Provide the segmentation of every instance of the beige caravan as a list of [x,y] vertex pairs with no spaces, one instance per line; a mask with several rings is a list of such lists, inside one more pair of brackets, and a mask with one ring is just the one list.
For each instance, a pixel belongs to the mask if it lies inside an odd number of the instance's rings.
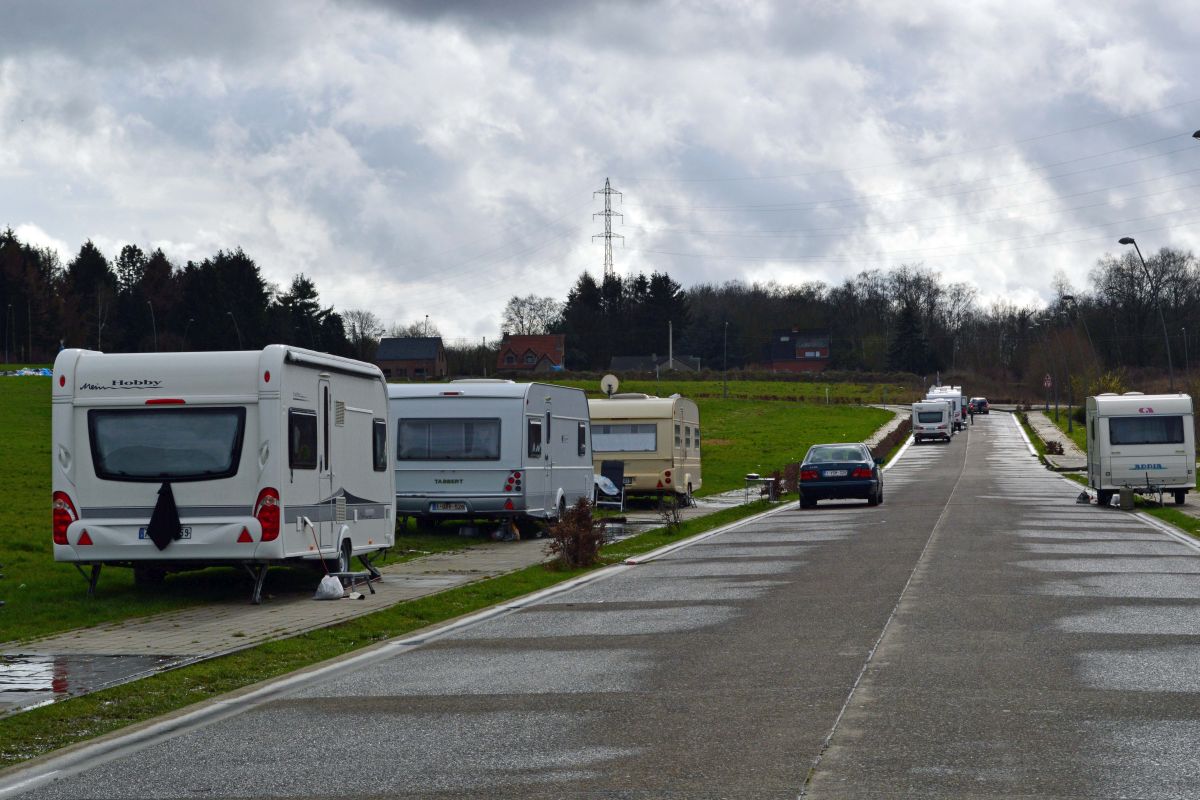
[[701,439],[698,407],[694,402],[678,395],[664,398],[637,393],[619,393],[605,399],[588,400],[591,419],[592,450],[594,469],[600,474],[603,461],[618,460],[624,462],[624,482],[627,495],[663,494],[670,491],[688,498],[701,487]]

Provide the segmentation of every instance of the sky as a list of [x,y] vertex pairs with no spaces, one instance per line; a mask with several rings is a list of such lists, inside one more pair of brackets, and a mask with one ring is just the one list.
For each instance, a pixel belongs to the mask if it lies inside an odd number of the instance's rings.
[[131,0],[100,3],[4,0],[0,52],[0,224],[69,260],[89,238],[112,258],[125,243],[161,249],[177,264],[241,246],[282,289],[300,272],[314,280],[325,305],[372,311],[387,326],[428,319],[447,337],[496,337],[508,298],[531,293],[563,299],[582,272],[603,275],[603,187],[613,186],[613,266],[620,275],[663,271],[685,286],[729,281],[837,284],[863,270],[919,265],[977,288],[979,303],[1045,304],[1062,278],[1081,291],[1098,259],[1122,251],[1118,238],[1134,235],[1146,256],[1164,246],[1200,252],[1200,59],[1200,18],[1192,3],[1024,0],[900,2],[606,2],[410,0]]

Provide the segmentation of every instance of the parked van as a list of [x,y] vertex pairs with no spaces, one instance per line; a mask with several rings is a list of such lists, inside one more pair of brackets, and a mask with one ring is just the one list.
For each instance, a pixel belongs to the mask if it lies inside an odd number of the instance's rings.
[[387,390],[381,371],[373,365],[289,346],[271,345],[260,351],[112,354],[75,349],[60,351],[53,370],[52,457],[54,559],[93,566],[89,591],[94,591],[101,564],[132,566],[138,582],[158,582],[167,571],[219,564],[245,565],[256,578],[252,600],[258,603],[267,566],[289,560],[327,560],[348,572],[352,556],[367,557],[394,544],[394,487],[387,435]]
[[1187,492],[1196,486],[1196,458],[1192,399],[1186,394],[1145,395],[1137,392],[1121,394],[1107,393],[1087,398],[1085,419],[1088,456],[1088,485],[1097,491],[1099,506],[1108,505],[1115,491],[1128,487],[1141,494],[1157,494],[1161,491],[1173,495],[1176,504],[1184,504]]
[[624,482],[627,495],[658,495],[674,493],[690,503],[694,492],[701,488],[701,438],[699,412],[695,402],[678,395],[663,398],[639,393],[618,393],[604,399],[592,399],[588,401],[592,422],[593,456],[595,472],[599,474],[604,460],[621,460],[624,464]]
[[421,518],[496,519],[557,519],[581,497],[591,498],[593,482],[587,399],[581,389],[545,384],[480,379],[426,384],[389,384],[391,424],[396,442],[395,476],[397,515]]
[[912,431],[915,442],[919,443],[923,441],[940,439],[949,442],[953,434],[954,427],[952,415],[953,411],[952,404],[944,400],[926,400],[912,404]]

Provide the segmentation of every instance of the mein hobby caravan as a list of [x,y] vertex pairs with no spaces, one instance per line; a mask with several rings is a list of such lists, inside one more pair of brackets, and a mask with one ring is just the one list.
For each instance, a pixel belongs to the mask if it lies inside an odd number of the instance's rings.
[[266,566],[290,559],[325,560],[348,572],[352,556],[364,557],[391,546],[394,540],[393,480],[387,435],[387,392],[381,371],[371,364],[281,345],[270,345],[261,351],[113,354],[71,349],[59,353],[53,372],[53,535],[55,560],[92,565],[91,592],[103,564],[131,565],[139,582],[157,582],[167,571],[216,564],[242,564],[255,576],[253,602],[259,602]]
[[683,496],[689,503],[693,492],[701,488],[701,434],[698,408],[694,402],[678,395],[664,398],[637,393],[619,393],[605,399],[588,400],[593,426],[593,456],[596,473],[600,473],[602,462],[608,460],[623,460],[626,495],[672,493]]
[[1185,394],[1147,395],[1131,392],[1121,395],[1108,393],[1086,398],[1086,428],[1088,459],[1088,485],[1096,490],[1099,506],[1108,505],[1115,491],[1125,488],[1144,494],[1172,493],[1177,504],[1184,504],[1187,491],[1194,489],[1196,456],[1192,399]]
[[924,400],[912,404],[912,431],[915,442],[919,443],[928,440],[942,440],[949,442],[953,434],[952,404],[944,400]]
[[422,518],[555,519],[582,497],[590,499],[593,484],[587,399],[580,389],[539,383],[516,383],[504,380],[461,380],[443,384],[389,384],[390,416],[396,442],[395,474],[397,514]]

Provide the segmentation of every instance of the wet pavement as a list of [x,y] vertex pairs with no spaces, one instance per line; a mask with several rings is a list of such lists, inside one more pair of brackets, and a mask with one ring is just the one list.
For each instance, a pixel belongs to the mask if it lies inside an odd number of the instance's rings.
[[913,446],[888,466],[884,506],[834,501],[803,512],[792,503],[635,566],[617,566],[572,586],[356,656],[314,675],[296,676],[176,720],[95,744],[0,779],[0,789],[37,800],[212,797],[613,798],[908,798],[996,800],[1007,797],[1189,799],[1200,784],[1200,682],[1191,666],[1200,650],[1200,552],[1141,515],[1074,503],[1077,487],[1045,469],[1030,455],[1011,417],[997,413],[948,443]]
[[[462,550],[437,554],[383,568],[384,580],[372,584],[376,591],[360,601],[313,602],[307,593],[276,597],[259,606],[233,601],[77,630],[12,645],[0,654],[0,716],[130,681],[163,671],[330,625],[403,602],[509,572],[547,560],[544,538],[515,542],[472,542]],[[610,540],[617,541],[666,524],[654,500],[634,498],[620,521],[608,524]],[[760,499],[760,485],[697,498],[694,506],[680,509],[679,516],[684,521]],[[896,416],[867,440],[871,445],[890,433],[908,414],[908,407],[888,406]]]

